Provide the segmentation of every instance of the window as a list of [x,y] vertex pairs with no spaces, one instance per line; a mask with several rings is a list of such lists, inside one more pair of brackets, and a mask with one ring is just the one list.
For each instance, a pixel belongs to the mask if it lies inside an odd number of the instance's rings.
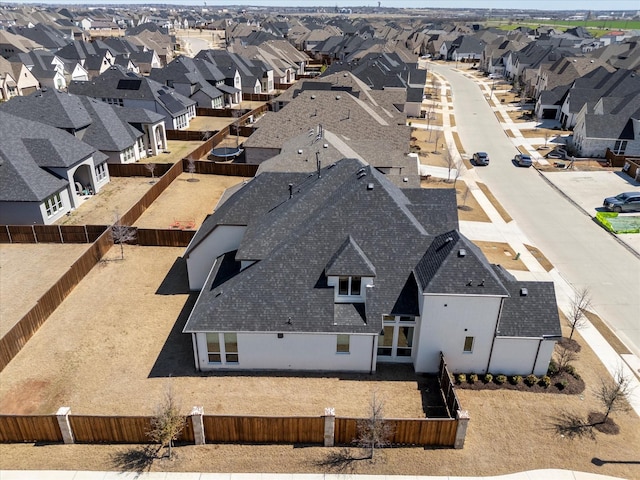
[[207,340],[208,362],[211,363],[221,363],[221,352],[219,338],[219,333],[207,333],[206,336]]
[[414,327],[404,326],[400,326],[398,331],[397,352],[397,356],[410,357],[412,349],[413,341]]
[[95,172],[97,180],[100,181],[106,178],[107,172],[106,168],[105,163],[101,163],[95,167]]
[[350,336],[347,334],[338,334],[337,337],[337,344],[336,353],[350,353]]
[[63,206],[61,198],[60,193],[56,193],[46,199],[44,203],[46,210],[47,216],[50,217],[59,211]]
[[405,316],[383,315],[383,327],[378,340],[378,345],[377,356],[384,360],[394,362],[407,362],[411,360],[413,348],[416,319],[414,316]]
[[391,356],[392,353],[394,326],[384,326],[380,334],[378,344],[378,350],[377,352],[378,356]]
[[237,333],[224,333],[225,353],[225,357],[226,363],[238,363],[239,357],[238,358]]
[[345,277],[339,277],[338,288],[338,295],[343,296],[359,296],[361,293],[361,286],[362,282],[361,277],[357,276],[353,277]]
[[615,142],[614,149],[613,153],[617,155],[621,155],[625,153],[627,145],[628,142],[626,140],[622,141],[619,140]]
[[469,336],[465,337],[463,352],[468,353],[472,353],[473,349],[474,339],[474,337]]

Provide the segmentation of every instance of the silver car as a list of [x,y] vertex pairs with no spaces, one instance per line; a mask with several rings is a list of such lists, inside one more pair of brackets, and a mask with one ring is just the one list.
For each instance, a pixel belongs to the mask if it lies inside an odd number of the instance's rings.
[[640,211],[640,192],[625,192],[613,197],[609,197],[604,199],[603,205],[607,210],[620,213],[621,212],[625,212]]
[[525,154],[517,154],[514,159],[514,160],[518,166],[523,167],[531,167],[533,162],[530,156]]

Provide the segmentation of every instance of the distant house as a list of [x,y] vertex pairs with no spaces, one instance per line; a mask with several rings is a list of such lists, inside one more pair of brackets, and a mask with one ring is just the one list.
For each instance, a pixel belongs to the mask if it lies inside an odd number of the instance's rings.
[[2,98],[7,99],[16,96],[28,95],[40,89],[40,84],[37,79],[22,62],[17,59],[9,61],[0,56],[0,76],[2,84]]
[[[208,61],[213,64],[223,72],[228,72],[233,75],[237,71],[240,77],[240,83],[243,93],[253,94],[270,93],[274,92],[274,73],[272,67],[258,59],[249,59],[241,55],[236,54],[221,50],[201,50],[194,58],[200,58]],[[238,88],[237,83],[232,86]]]
[[68,132],[106,155],[109,163],[132,163],[148,156],[147,153],[156,154],[167,147],[162,115],[148,110],[111,105],[92,98],[64,93],[51,89],[38,94],[18,98],[0,105],[0,110],[29,120],[41,122]]
[[640,90],[628,95],[620,97],[603,97],[594,103],[589,102],[585,103],[577,116],[573,134],[573,144],[581,157],[604,157],[608,148],[616,155],[640,156]]
[[225,200],[205,222],[185,251],[190,289],[201,291],[182,332],[191,335],[196,370],[206,371],[227,370],[301,370],[374,372],[380,363],[403,363],[412,365],[416,372],[437,372],[441,351],[454,372],[521,374],[546,374],[555,342],[561,335],[553,282],[520,282],[500,267],[489,263],[479,249],[458,232],[454,191],[396,187],[376,169],[359,160],[345,158],[315,172],[262,172]]
[[89,145],[76,138],[71,134],[45,124],[28,120],[0,111],[0,193],[0,224],[51,224],[73,209],[82,204],[91,194],[96,193],[110,180],[106,163],[107,157]]
[[188,127],[190,122],[196,115],[196,102],[180,94],[173,89],[148,78],[139,76],[130,72],[128,74],[121,66],[113,66],[91,82],[72,82],[69,86],[69,92],[79,95],[83,95],[98,99],[109,104],[151,110],[163,115],[165,119],[164,125],[166,129],[182,129]]

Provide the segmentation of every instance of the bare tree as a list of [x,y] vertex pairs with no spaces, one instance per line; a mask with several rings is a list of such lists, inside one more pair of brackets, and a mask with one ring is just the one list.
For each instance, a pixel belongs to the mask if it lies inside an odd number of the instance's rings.
[[197,161],[193,158],[189,157],[187,160],[187,172],[191,174],[191,178],[187,181],[191,181],[192,182],[197,180],[193,177],[193,175],[196,170],[195,161]]
[[589,288],[585,287],[576,291],[571,301],[571,303],[567,318],[567,321],[571,328],[570,336],[569,339],[571,339],[576,328],[580,328],[586,324],[587,320],[584,311],[589,309],[591,306],[591,300]]
[[157,166],[155,163],[147,163],[146,162],[145,167],[151,174],[152,179],[151,183],[155,183],[155,180],[154,173]]
[[600,402],[604,409],[602,420],[597,423],[605,423],[611,414],[615,412],[622,412],[627,411],[631,408],[628,402],[628,398],[632,391],[631,379],[625,375],[621,367],[619,365],[611,378],[602,378],[600,387],[595,392],[596,399]]
[[545,131],[544,136],[545,144],[544,142],[544,147],[546,150],[548,143],[548,141],[550,137],[550,133],[547,131]]
[[391,436],[393,433],[392,425],[384,420],[384,401],[377,399],[376,394],[373,393],[370,405],[369,415],[367,419],[358,421],[358,435],[356,442],[360,448],[369,449],[369,459],[373,460],[376,449],[389,445]]
[[124,252],[123,245],[128,242],[135,240],[137,236],[137,229],[133,227],[123,224],[119,215],[116,212],[114,224],[110,228],[110,235],[112,240],[114,244],[119,244],[120,246],[121,259],[124,259]]
[[432,153],[436,154],[440,153],[438,151],[438,143],[442,135],[442,132],[439,130],[435,130],[435,147],[433,152]]
[[148,434],[151,440],[160,444],[161,448],[166,446],[168,449],[168,458],[171,460],[173,443],[179,436],[182,432],[186,424],[186,416],[180,413],[180,407],[171,387],[169,385],[165,390],[163,400],[157,405],[155,415],[151,421],[151,428]]

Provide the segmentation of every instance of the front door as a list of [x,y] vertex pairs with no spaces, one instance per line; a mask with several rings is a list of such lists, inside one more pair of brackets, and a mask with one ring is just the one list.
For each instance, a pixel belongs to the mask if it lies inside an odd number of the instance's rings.
[[377,355],[377,361],[382,362],[411,363],[414,343],[414,337],[416,322],[414,316],[399,316],[385,315],[383,318],[383,328],[379,337]]

